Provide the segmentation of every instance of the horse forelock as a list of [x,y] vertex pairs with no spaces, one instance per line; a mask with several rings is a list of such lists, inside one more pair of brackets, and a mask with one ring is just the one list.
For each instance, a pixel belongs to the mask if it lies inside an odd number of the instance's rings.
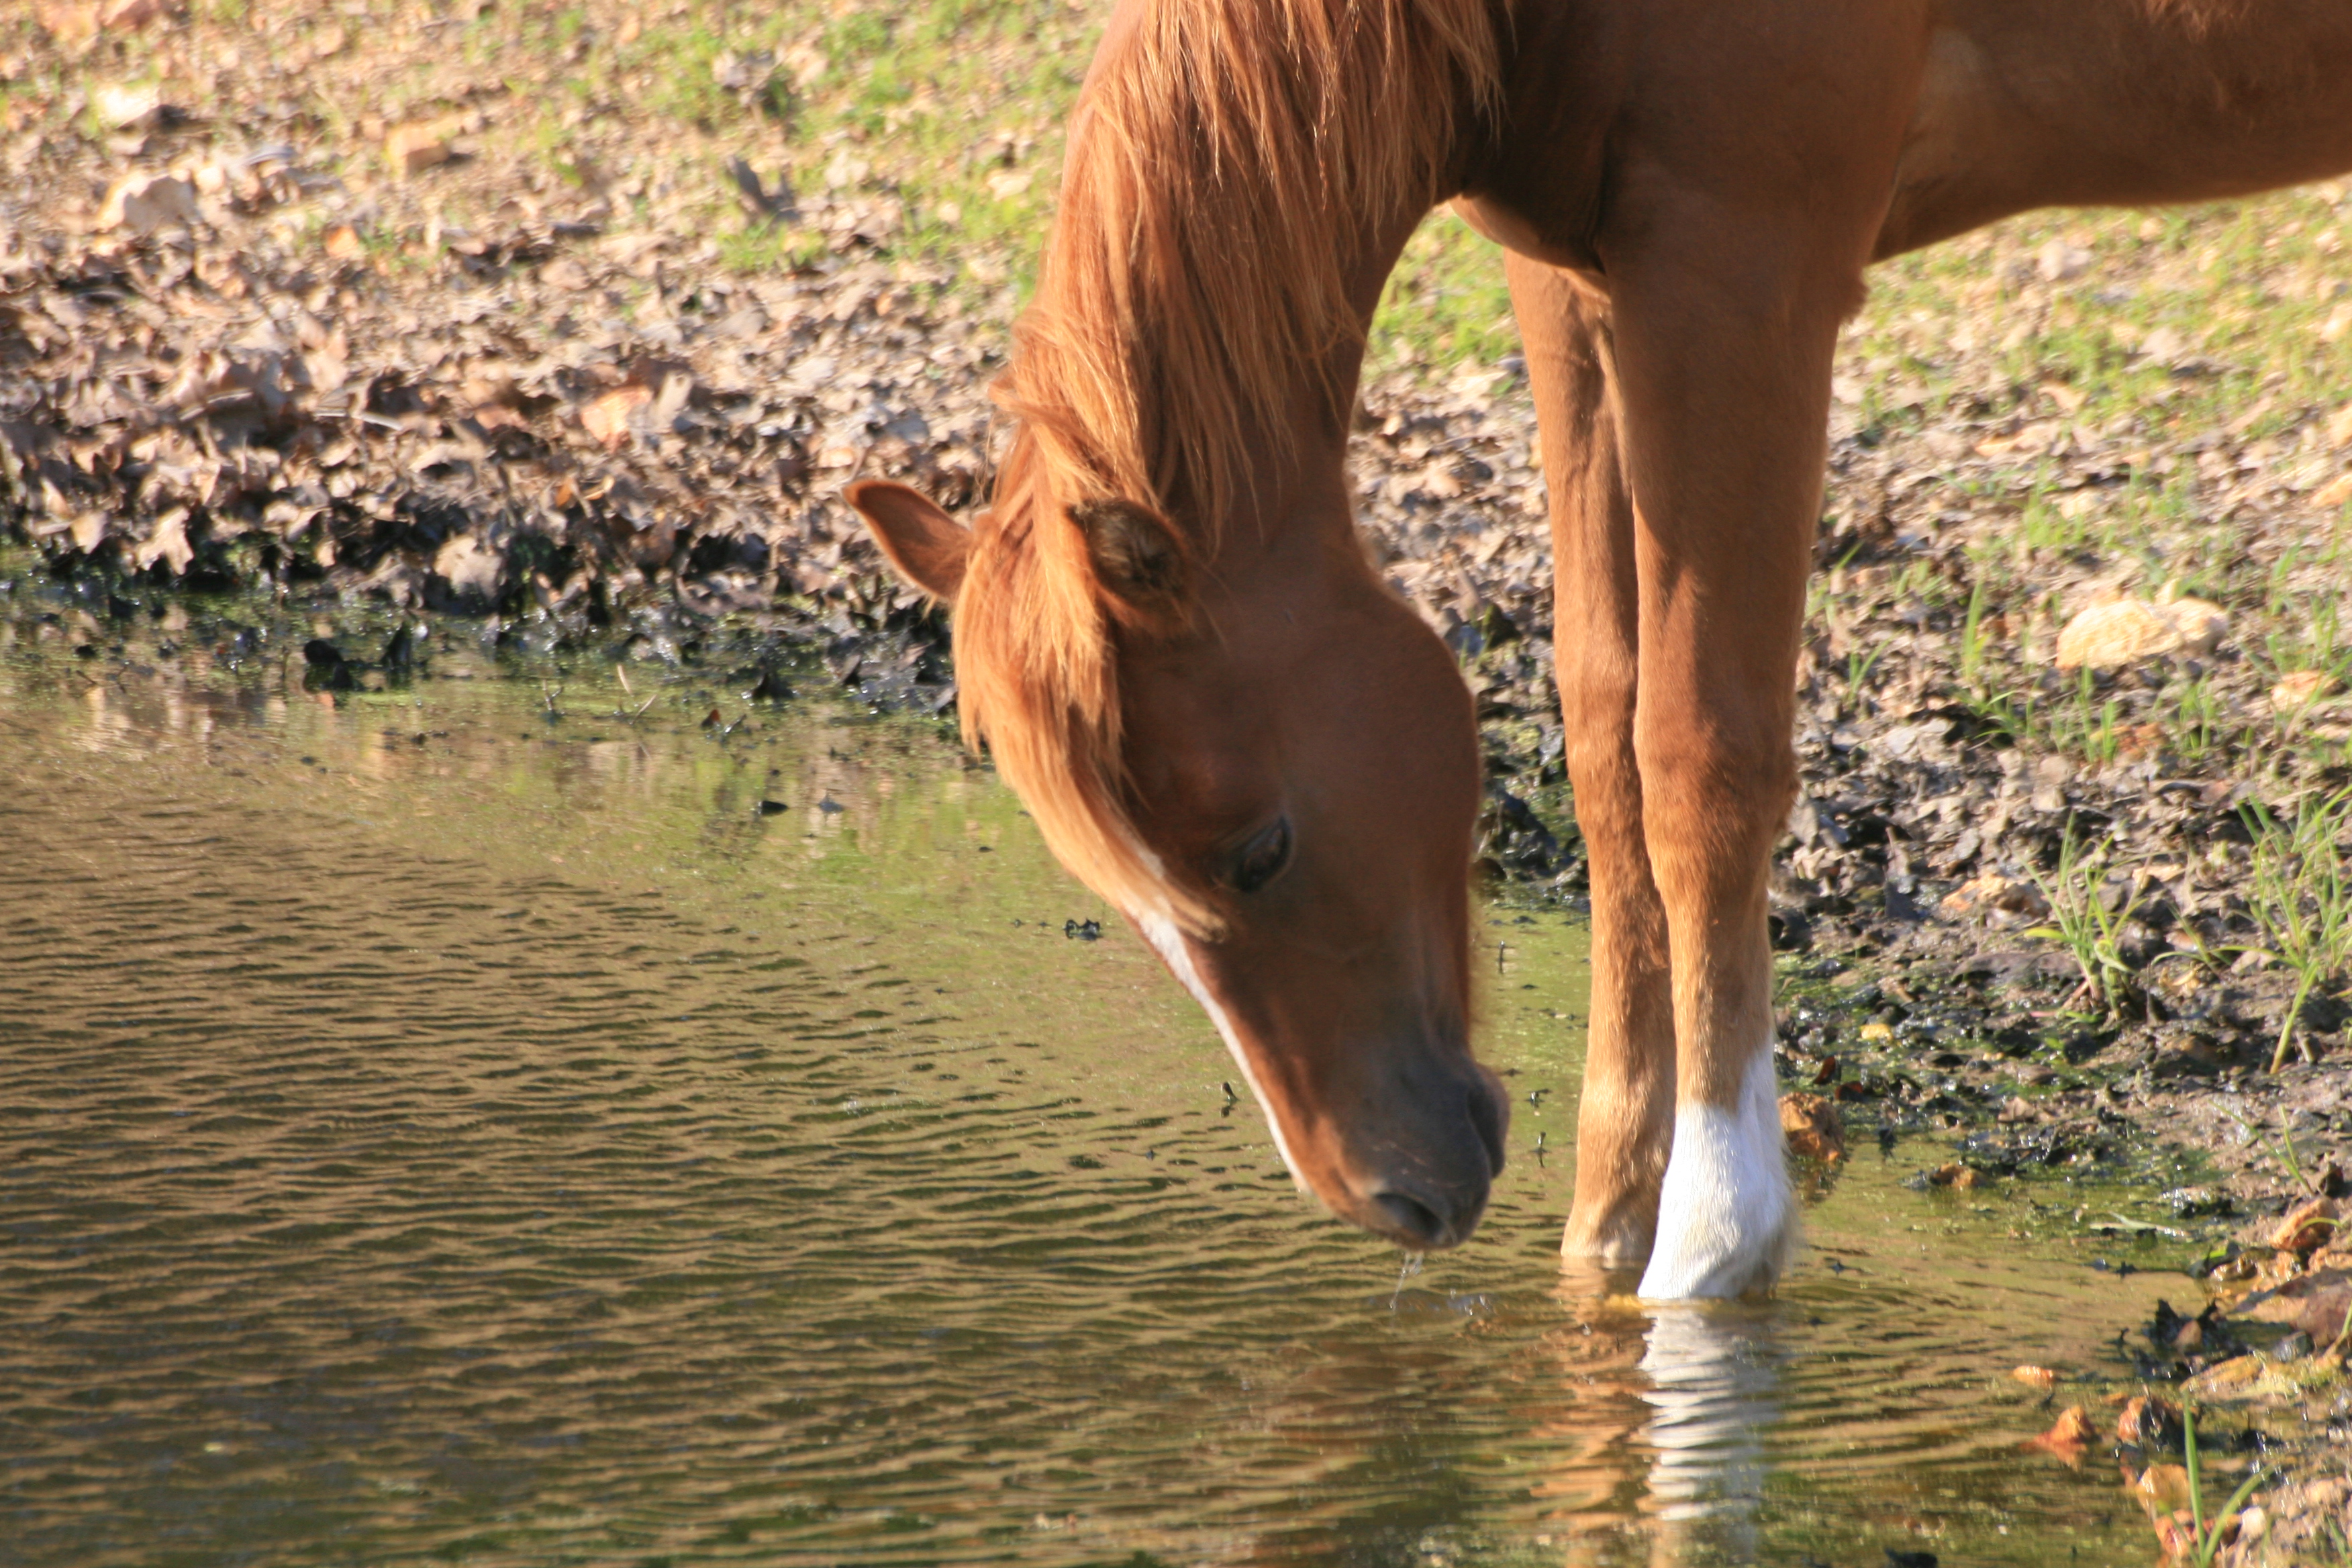
[[1002,473],[996,505],[976,523],[973,549],[956,611],[956,652],[961,719],[968,744],[987,750],[1024,803],[1054,853],[1081,879],[1132,918],[1158,918],[1197,936],[1213,934],[1220,921],[1205,891],[1174,881],[1134,826],[1124,754],[1115,624],[1086,560],[1083,541],[1064,521],[1067,504],[1052,474],[1016,453]]
[[1096,64],[1074,121],[1055,233],[996,396],[1015,425],[992,510],[981,524],[957,613],[959,681],[968,738],[985,742],[1066,865],[1130,914],[1160,913],[1197,934],[1216,927],[1212,900],[1172,883],[1133,827],[1123,757],[1116,644],[1121,631],[1068,510],[1089,500],[1133,500],[1159,510],[1204,561],[1255,461],[1290,419],[1300,393],[1336,393],[1321,381],[1362,336],[1349,271],[1365,226],[1435,202],[1465,126],[1495,102],[1500,66],[1491,0],[1150,0]]

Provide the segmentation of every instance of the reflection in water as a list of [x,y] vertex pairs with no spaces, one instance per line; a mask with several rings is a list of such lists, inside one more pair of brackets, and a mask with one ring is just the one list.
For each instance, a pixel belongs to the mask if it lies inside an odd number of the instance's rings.
[[1488,1055],[1530,1100],[1481,1237],[1399,1288],[1394,1253],[1323,1220],[1295,1195],[1254,1107],[1224,1114],[1225,1058],[1196,1012],[1121,928],[1080,943],[1063,926],[1104,912],[1047,863],[1015,804],[931,729],[792,711],[722,735],[616,721],[575,677],[558,721],[530,691],[454,680],[324,702],[270,679],[191,679],[0,655],[0,1534],[10,1566],[443,1560],[463,1563],[1859,1563],[1929,1531],[1957,1562],[2127,1561],[2137,1526],[2099,1478],[2019,1466],[2013,1442],[2038,1424],[1988,1393],[1987,1369],[2025,1359],[2088,1366],[2147,1294],[2003,1237],[2030,1215],[1980,1216],[1865,1161],[1811,1217],[1818,1258],[1765,1310],[1650,1313],[1557,1268],[1582,996],[1577,933],[1559,917],[1504,911],[1513,964],[1488,1000]]
[[1772,1307],[1657,1306],[1638,1367],[1649,1381],[1641,1396],[1655,1412],[1641,1434],[1654,1455],[1647,1486],[1670,1542],[1685,1538],[1700,1541],[1715,1554],[1737,1561],[1753,1559],[1760,1540],[1757,1519],[1764,1500],[1767,1463],[1765,1436],[1775,1422],[1778,1381]]

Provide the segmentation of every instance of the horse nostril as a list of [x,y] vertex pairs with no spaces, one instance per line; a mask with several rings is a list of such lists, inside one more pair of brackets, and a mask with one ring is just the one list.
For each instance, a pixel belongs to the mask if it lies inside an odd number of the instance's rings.
[[1422,1202],[1400,1193],[1381,1192],[1374,1195],[1374,1203],[1423,1249],[1434,1249],[1447,1245],[1451,1238],[1451,1224]]

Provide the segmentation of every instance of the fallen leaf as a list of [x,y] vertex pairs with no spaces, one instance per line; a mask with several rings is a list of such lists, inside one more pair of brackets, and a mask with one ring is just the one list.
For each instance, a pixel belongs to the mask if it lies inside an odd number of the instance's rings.
[[324,230],[321,236],[322,247],[330,257],[339,260],[357,260],[366,255],[365,244],[357,230],[350,224],[336,224]]
[[2288,1253],[2307,1254],[2335,1239],[2342,1212],[2338,1200],[2318,1196],[2294,1207],[2283,1217],[2270,1239],[2270,1245]]
[[1801,1157],[1831,1162],[1846,1158],[1847,1151],[1842,1120],[1833,1103],[1822,1096],[1794,1092],[1782,1096],[1780,1102],[1780,1121],[1790,1152]]
[[2210,656],[2228,636],[2229,619],[2227,613],[2210,602],[2194,597],[2180,597],[2156,606],[2160,614],[2170,623],[2185,652]]
[[2096,1427],[2084,1408],[2079,1405],[2066,1407],[2048,1430],[2027,1443],[2027,1447],[2047,1452],[2071,1466],[2080,1466],[2090,1446],[2097,1439]]
[[2182,1431],[2179,1414],[2174,1405],[2156,1395],[2135,1395],[2126,1402],[2116,1422],[2116,1436],[2120,1442],[2143,1448],[2160,1447],[2179,1443]]
[[2295,672],[2284,678],[2273,687],[2269,694],[2269,700],[2273,710],[2284,715],[2296,712],[2319,699],[2333,695],[2341,689],[2341,683],[2331,671],[2313,669]]
[[2352,472],[2347,472],[2314,493],[2311,500],[2315,506],[2323,510],[2335,508],[2352,500]]
[[2134,1495],[2153,1517],[2168,1517],[2173,1510],[2189,1506],[2189,1490],[2187,1471],[2183,1466],[2167,1464],[2150,1465],[2139,1475],[2132,1489]]
[[651,400],[652,391],[641,384],[631,382],[611,389],[587,403],[580,412],[581,426],[593,437],[610,448],[617,448],[630,439],[630,417],[635,411]]
[[95,4],[46,4],[37,8],[37,18],[40,26],[58,43],[69,45],[87,41],[95,37],[100,30],[100,7]]
[[134,30],[166,16],[173,8],[170,0],[109,0],[100,10],[99,25],[107,31]]
[[2087,667],[2101,669],[2128,667],[2179,648],[2183,640],[2172,619],[2153,606],[2137,600],[2125,599],[2091,606],[2074,616],[2059,633],[2055,660],[2060,668]]
[[121,130],[136,127],[158,115],[163,109],[159,85],[152,82],[126,84],[103,82],[90,89],[89,100],[92,110],[110,128]]
[[1957,888],[1941,900],[1937,908],[1948,918],[1963,918],[1992,911],[1999,911],[2037,919],[2048,913],[2046,899],[2029,882],[1990,871]]
[[454,154],[436,127],[422,123],[411,123],[394,128],[385,138],[386,162],[403,177],[412,177],[426,169],[448,161]]
[[2352,444],[2352,404],[2348,404],[2329,418],[2326,429],[2331,447],[2341,447]]
[[135,173],[121,176],[110,190],[97,220],[100,229],[126,228],[142,236],[173,225],[192,226],[200,216],[195,187],[192,181],[173,175]]

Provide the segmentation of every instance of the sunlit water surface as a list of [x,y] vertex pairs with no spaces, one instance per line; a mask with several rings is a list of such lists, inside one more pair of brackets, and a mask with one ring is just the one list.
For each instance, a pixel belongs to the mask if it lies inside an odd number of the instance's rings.
[[1048,861],[1014,801],[929,725],[794,707],[719,737],[677,716],[620,721],[610,676],[575,679],[553,720],[538,688],[448,679],[331,701],[268,672],[77,661],[17,646],[0,662],[0,1562],[16,1565],[363,1563],[1717,1563],[1883,1564],[1888,1545],[1961,1563],[2145,1563],[2145,1529],[2097,1458],[2081,1474],[2018,1447],[2049,1418],[2005,1373],[2021,1360],[2112,1371],[2102,1346],[2180,1279],[2098,1275],[2021,1200],[1903,1190],[1926,1148],[1863,1155],[1809,1216],[1813,1248],[1770,1306],[1651,1317],[1559,1272],[1586,982],[1580,930],[1561,914],[1483,914],[1486,1052],[1517,1095],[1510,1164],[1476,1241],[1401,1285],[1397,1253],[1328,1221],[1297,1194],[1205,1022],[1133,937]]

